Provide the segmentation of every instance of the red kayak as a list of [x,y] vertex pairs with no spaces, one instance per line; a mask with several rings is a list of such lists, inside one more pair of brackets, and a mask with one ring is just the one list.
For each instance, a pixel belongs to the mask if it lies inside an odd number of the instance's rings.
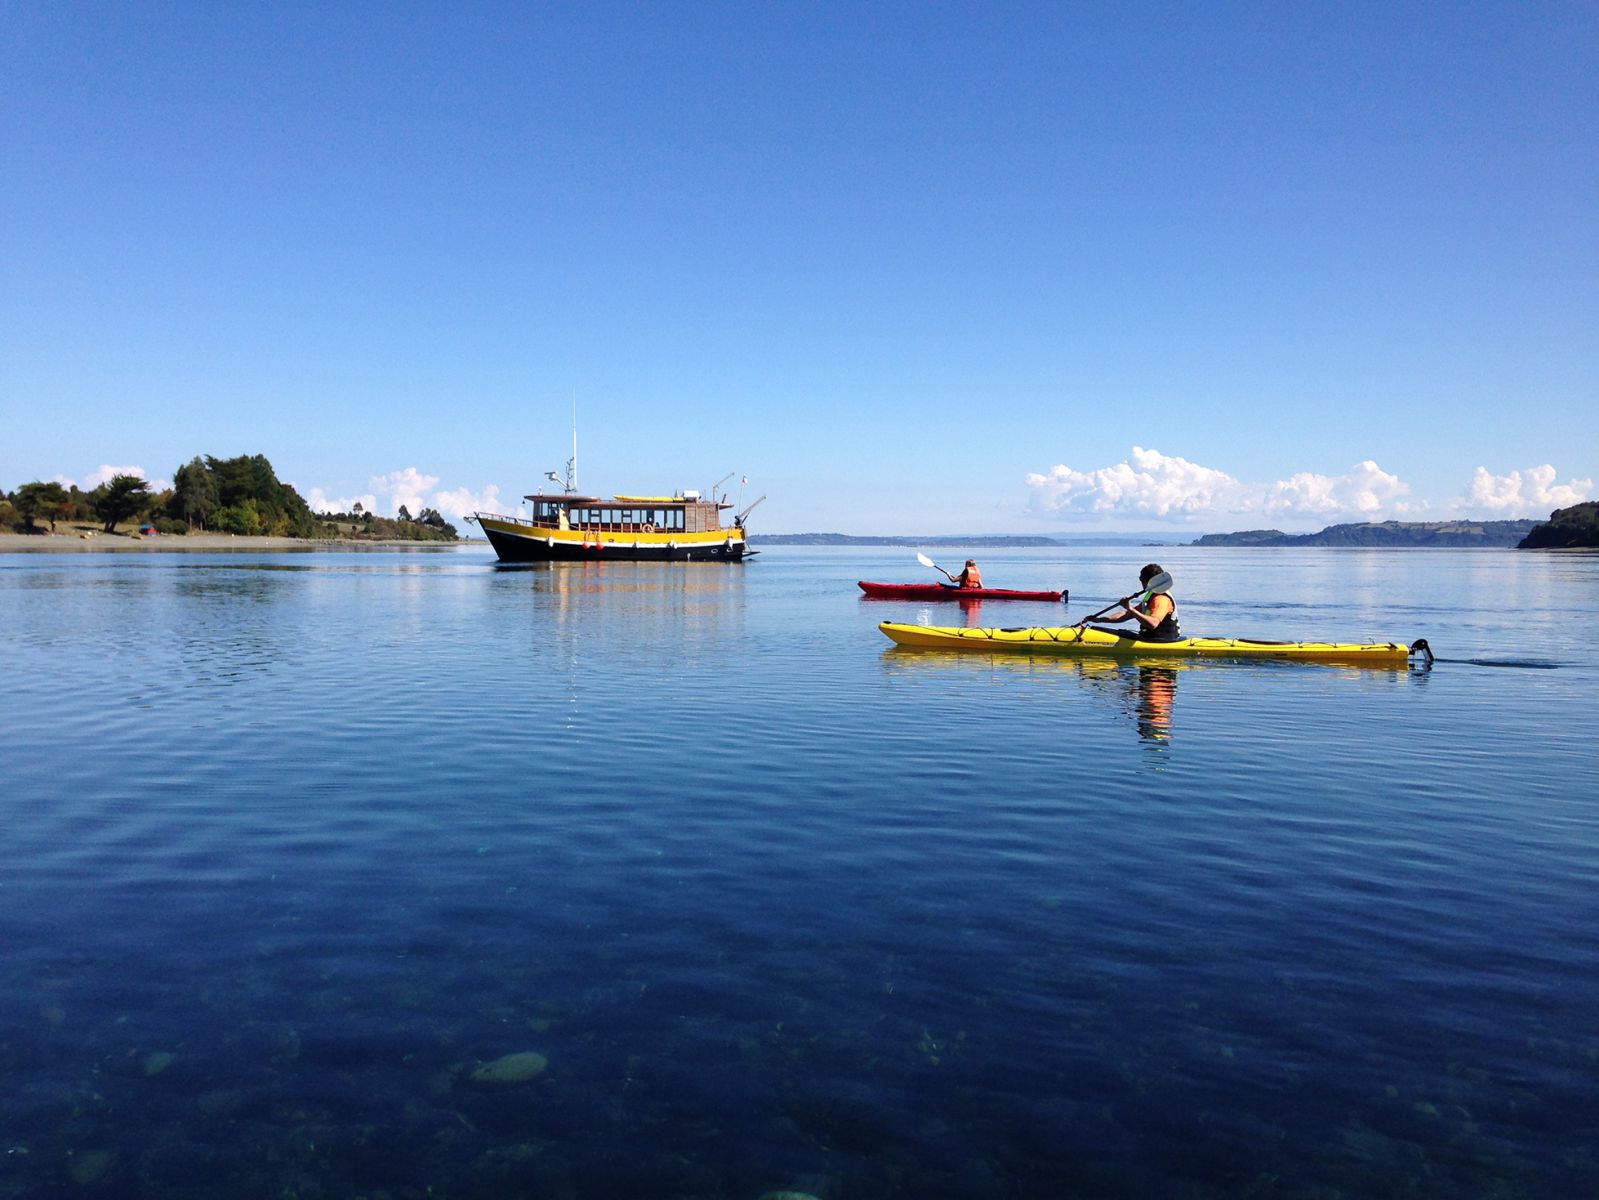
[[936,583],[917,583],[901,584],[858,581],[858,585],[869,599],[933,600],[1000,600],[1063,601],[1068,593],[1064,591],[1033,591],[986,588],[964,588]]

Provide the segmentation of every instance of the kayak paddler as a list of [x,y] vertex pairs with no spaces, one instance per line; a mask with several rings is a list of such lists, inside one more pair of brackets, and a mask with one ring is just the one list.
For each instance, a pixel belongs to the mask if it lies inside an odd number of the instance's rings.
[[967,559],[962,571],[955,581],[957,588],[982,588],[982,582],[980,570],[973,559]]
[[[1125,597],[1120,602],[1123,607],[1120,613],[1097,618],[1112,624],[1132,619],[1139,623],[1138,628],[1132,631],[1113,629],[1102,630],[1122,637],[1134,637],[1140,640],[1164,642],[1181,640],[1183,636],[1179,627],[1175,602],[1167,591],[1151,593],[1147,590],[1149,584],[1155,577],[1166,574],[1160,564],[1150,563],[1143,567],[1139,576],[1141,591],[1138,595]],[[1089,617],[1078,622],[1079,629],[1088,623]]]

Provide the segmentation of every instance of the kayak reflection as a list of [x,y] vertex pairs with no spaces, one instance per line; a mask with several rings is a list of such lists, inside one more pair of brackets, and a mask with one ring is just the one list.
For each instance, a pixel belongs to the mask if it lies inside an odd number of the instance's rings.
[[1330,670],[1355,679],[1361,687],[1371,689],[1425,685],[1430,673],[1426,666],[1374,666],[1339,663],[1309,663],[1275,660],[1240,661],[1221,659],[1152,660],[1148,658],[1077,657],[973,653],[895,646],[882,654],[884,666],[893,671],[956,671],[972,674],[1002,673],[1038,677],[1072,676],[1105,707],[1117,710],[1131,722],[1143,742],[1150,747],[1164,747],[1173,740],[1178,678],[1186,673],[1189,686],[1199,686],[1199,703],[1203,706],[1209,680],[1242,672],[1261,679]]

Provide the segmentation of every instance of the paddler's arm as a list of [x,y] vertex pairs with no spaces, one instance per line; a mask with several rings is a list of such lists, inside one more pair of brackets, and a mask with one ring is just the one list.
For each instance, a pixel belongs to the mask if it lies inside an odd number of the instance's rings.
[[[1121,602],[1124,607],[1120,613],[1095,616],[1091,619],[1097,622],[1116,623],[1126,620],[1132,611],[1131,598],[1124,598]],[[1085,617],[1076,623],[1078,628],[1086,626],[1091,618]]]

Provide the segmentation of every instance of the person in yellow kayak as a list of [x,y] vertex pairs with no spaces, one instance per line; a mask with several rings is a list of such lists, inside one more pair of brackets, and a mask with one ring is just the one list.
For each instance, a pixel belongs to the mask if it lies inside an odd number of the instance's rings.
[[[1151,563],[1143,567],[1139,575],[1142,591],[1136,596],[1123,597],[1121,613],[1092,618],[1085,618],[1077,623],[1080,628],[1093,618],[1113,624],[1132,619],[1138,622],[1138,628],[1132,631],[1113,629],[1102,630],[1123,637],[1131,636],[1140,640],[1164,642],[1181,640],[1183,636],[1179,626],[1175,602],[1169,593],[1170,577],[1159,564]],[[1152,580],[1160,590],[1150,591]]]
[[967,559],[960,575],[955,579],[955,583],[958,588],[976,589],[983,586],[980,570],[973,559]]

